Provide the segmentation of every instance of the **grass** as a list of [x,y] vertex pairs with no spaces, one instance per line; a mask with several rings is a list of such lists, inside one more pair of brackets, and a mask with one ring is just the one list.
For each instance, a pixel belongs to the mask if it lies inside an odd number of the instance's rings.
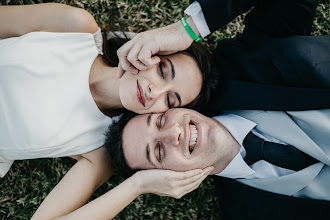
[[[73,159],[63,158],[55,159],[44,159],[20,161],[16,161],[10,171],[4,178],[0,180],[0,220],[9,219],[29,219],[42,201],[51,190],[61,179],[74,163]],[[139,32],[173,23],[181,18],[184,10],[188,5],[188,1],[174,0],[150,0],[147,5],[144,1],[132,0],[84,0],[80,1],[72,0],[45,1],[39,0],[1,0],[0,5],[12,4],[13,5],[30,4],[46,2],[58,2],[84,8],[93,14],[98,22],[101,28],[106,28],[110,30],[122,30],[135,32]],[[136,199],[114,219],[221,219],[221,205],[215,195],[212,181],[209,177],[198,189],[178,200],[171,198],[157,196],[149,194],[141,196]],[[317,13],[313,25],[313,35],[330,35],[330,3],[326,0],[321,0],[317,9]],[[209,36],[204,42],[211,48],[214,48],[215,41],[227,37],[234,37],[237,32],[241,32],[245,26],[242,23],[244,16],[240,16],[225,27]],[[119,184],[124,179],[120,176],[110,177],[108,182],[95,192],[93,198],[96,198]]]

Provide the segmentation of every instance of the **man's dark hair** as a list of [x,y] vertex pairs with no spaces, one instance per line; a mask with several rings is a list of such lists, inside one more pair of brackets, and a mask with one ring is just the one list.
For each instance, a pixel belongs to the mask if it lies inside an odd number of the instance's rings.
[[124,128],[131,119],[137,115],[136,113],[127,110],[122,114],[120,119],[117,123],[113,122],[108,128],[108,129],[105,134],[106,138],[105,139],[104,147],[105,147],[109,156],[110,156],[112,165],[116,168],[117,172],[118,172],[125,177],[128,177],[132,175],[139,170],[137,169],[133,169],[128,166],[126,159],[124,155],[123,146],[123,139],[122,137]]
[[[204,45],[199,42],[194,42],[190,47],[183,51],[176,52],[187,55],[193,58],[196,62],[201,72],[202,76],[202,87],[200,92],[196,98],[190,103],[184,107],[189,108],[197,109],[202,105],[207,103],[210,99],[211,95],[215,90],[217,86],[219,86],[218,82],[221,81],[221,76],[215,72],[212,60],[211,55],[208,50]],[[117,50],[130,39],[123,33],[124,37],[126,38],[115,36],[109,39],[108,40],[104,34],[104,41],[103,49],[104,55],[102,56],[106,63],[111,66],[118,66],[119,60],[117,54]]]

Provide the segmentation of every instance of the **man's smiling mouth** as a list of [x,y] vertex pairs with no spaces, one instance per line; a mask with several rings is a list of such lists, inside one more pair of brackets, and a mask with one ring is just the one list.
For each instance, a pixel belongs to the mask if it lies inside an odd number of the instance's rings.
[[190,132],[189,149],[190,154],[192,153],[196,145],[198,136],[198,131],[196,125],[191,121],[190,120],[189,126]]

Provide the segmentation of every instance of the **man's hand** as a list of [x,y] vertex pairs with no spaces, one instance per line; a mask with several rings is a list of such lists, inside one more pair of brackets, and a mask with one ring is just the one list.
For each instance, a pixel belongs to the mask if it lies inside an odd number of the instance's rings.
[[[125,71],[129,71],[137,74],[139,70],[145,70],[160,62],[160,58],[158,56],[154,56],[155,54],[160,55],[166,55],[174,53],[178,51],[185,50],[192,44],[193,40],[186,31],[182,25],[180,20],[175,23],[165,27],[144,32],[139,34],[131,40],[118,49],[117,54],[119,59],[118,72],[118,77],[121,77]],[[195,28],[191,18],[188,18],[187,21],[191,28],[196,31],[197,29]]]
[[161,196],[169,196],[178,199],[190,192],[196,189],[201,183],[210,173],[213,169],[213,167],[208,167],[204,169],[197,169],[189,171],[182,172],[178,172],[169,170],[162,170],[158,169],[152,170],[147,170],[139,171],[130,178],[134,178],[134,182],[140,189],[140,194],[147,193],[152,193]]

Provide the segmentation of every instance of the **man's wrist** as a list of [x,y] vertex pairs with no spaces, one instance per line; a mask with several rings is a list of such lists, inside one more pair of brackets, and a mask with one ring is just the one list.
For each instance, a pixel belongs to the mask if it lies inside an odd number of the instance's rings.
[[200,34],[191,16],[187,15],[185,15],[186,21],[187,22],[189,26],[196,35],[200,37]]
[[201,6],[198,1],[194,1],[194,2],[190,4],[188,8],[185,9],[184,13],[187,15],[191,16],[191,17],[193,21],[194,25],[198,31],[201,37],[203,38],[210,34],[211,33],[204,16]]
[[[174,30],[178,33],[179,33],[180,38],[182,39],[181,43],[184,44],[185,44],[185,49],[189,47],[194,41],[187,32],[183,26],[181,22],[181,20],[180,20],[175,23],[171,25],[175,25],[175,29]],[[183,46],[182,44],[181,46]]]

